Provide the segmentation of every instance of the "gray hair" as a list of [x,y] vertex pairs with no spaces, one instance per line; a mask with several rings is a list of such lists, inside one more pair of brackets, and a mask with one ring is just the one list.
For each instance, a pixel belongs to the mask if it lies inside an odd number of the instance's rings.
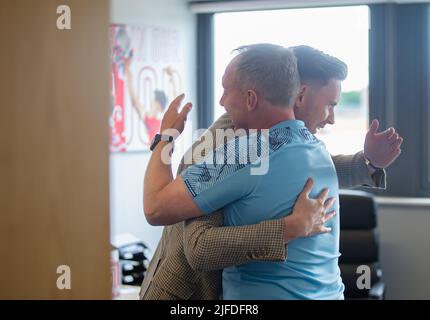
[[278,106],[287,106],[292,107],[300,86],[300,79],[298,71],[296,58],[292,51],[282,46],[262,43],[263,44],[254,44],[240,47],[233,50],[239,52],[237,68],[237,80],[241,89],[251,88],[273,105]]

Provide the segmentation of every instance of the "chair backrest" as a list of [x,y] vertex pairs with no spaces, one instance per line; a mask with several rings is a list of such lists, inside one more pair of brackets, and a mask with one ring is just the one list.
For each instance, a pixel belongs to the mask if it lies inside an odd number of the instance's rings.
[[345,285],[345,299],[353,299],[368,298],[369,293],[369,289],[360,289],[356,283],[363,271],[358,268],[363,265],[369,267],[371,276],[371,286],[381,280],[382,273],[379,264],[379,251],[376,214],[377,206],[373,195],[369,193],[361,191],[347,191],[341,190],[339,197],[340,199],[340,248],[341,256],[339,260],[342,278]]

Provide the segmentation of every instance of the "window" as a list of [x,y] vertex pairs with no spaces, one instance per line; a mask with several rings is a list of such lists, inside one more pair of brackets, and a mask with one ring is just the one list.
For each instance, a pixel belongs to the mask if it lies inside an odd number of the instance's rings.
[[225,67],[231,58],[231,51],[242,45],[265,42],[278,44],[286,47],[305,44],[321,50],[338,58],[347,63],[349,70],[348,78],[342,84],[343,91],[340,103],[336,108],[336,124],[325,128],[318,133],[318,137],[326,143],[328,149],[332,154],[347,153],[355,153],[363,148],[364,137],[368,127],[368,52],[369,10],[367,6],[275,10],[223,13],[215,14],[214,21],[214,57],[215,61],[214,84],[214,116],[216,120],[225,111],[218,103],[222,93],[221,80]]

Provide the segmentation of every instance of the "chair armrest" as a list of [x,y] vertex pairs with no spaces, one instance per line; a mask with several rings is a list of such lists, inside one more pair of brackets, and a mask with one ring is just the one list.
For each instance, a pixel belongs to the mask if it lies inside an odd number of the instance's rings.
[[384,300],[385,298],[385,284],[381,281],[376,282],[369,291],[368,296],[369,294],[369,299],[380,300]]

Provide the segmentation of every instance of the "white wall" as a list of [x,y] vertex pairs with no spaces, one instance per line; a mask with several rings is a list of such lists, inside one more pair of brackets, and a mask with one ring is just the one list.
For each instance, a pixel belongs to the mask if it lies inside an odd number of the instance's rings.
[[378,199],[379,204],[378,217],[380,244],[380,256],[383,273],[383,278],[386,285],[387,295],[387,299],[430,299],[430,234],[429,230],[430,224],[430,200],[426,199],[421,199],[394,201],[389,198],[382,199]]
[[[153,227],[147,224],[143,212],[143,178],[150,155],[149,151],[139,153],[112,153],[110,157],[110,196],[112,235],[126,232],[130,232],[143,239],[154,251],[161,235],[162,227]],[[111,0],[111,22],[113,23],[152,27],[152,26],[165,27],[173,27],[177,29],[182,37],[181,41],[182,57],[184,58],[185,70],[183,85],[188,101],[196,102],[196,65],[196,37],[195,16],[188,9],[186,2],[182,0]],[[188,130],[191,131],[191,126],[195,121],[197,112],[193,111],[188,122]],[[176,148],[177,156],[181,151]]]

